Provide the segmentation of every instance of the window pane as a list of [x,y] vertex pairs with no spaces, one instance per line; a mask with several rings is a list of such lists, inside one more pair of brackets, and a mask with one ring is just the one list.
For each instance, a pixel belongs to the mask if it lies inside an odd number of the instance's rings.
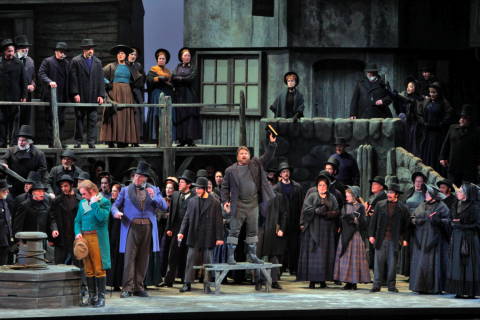
[[234,102],[235,104],[239,104],[240,102],[240,91],[242,91],[243,90],[246,95],[246,91],[244,86],[242,86],[236,85],[234,91]]
[[204,62],[203,78],[203,82],[214,82],[215,80],[215,60],[211,59],[205,59]]
[[227,102],[227,86],[225,85],[220,85],[216,86],[216,103],[219,104],[226,104]]
[[217,81],[215,82],[227,82],[228,78],[228,60],[217,60]]
[[258,82],[259,67],[258,63],[258,59],[248,59],[248,82]]
[[214,90],[214,86],[212,85],[204,85],[203,88],[203,103],[212,104],[216,103],[215,102]]
[[235,83],[244,83],[246,80],[246,61],[244,60],[235,59]]
[[257,105],[259,104],[258,99],[258,87],[256,86],[248,86],[247,89],[247,108],[250,109],[258,109],[259,106]]

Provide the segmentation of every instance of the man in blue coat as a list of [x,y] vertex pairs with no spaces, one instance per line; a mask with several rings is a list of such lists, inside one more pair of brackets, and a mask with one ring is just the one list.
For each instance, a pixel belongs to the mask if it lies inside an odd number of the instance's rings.
[[[159,188],[147,183],[150,173],[150,166],[147,162],[140,161],[133,177],[133,183],[121,190],[120,194],[112,207],[112,214],[117,219],[121,219],[120,244],[119,253],[125,253],[122,291],[120,297],[125,298],[129,297],[133,294],[142,297],[148,297],[143,284],[148,266],[150,251],[159,252],[159,240],[155,210],[167,211],[168,206],[161,193]],[[119,210],[123,207],[123,213]]]

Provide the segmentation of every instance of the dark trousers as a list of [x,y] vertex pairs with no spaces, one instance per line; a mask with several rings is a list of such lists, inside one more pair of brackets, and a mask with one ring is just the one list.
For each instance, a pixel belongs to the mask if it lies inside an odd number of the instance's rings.
[[86,117],[87,137],[87,144],[95,144],[97,136],[97,107],[89,108],[75,108],[75,115],[76,119],[75,124],[75,131],[74,138],[76,143],[82,143],[83,139],[84,129],[85,131],[84,121]]
[[248,244],[258,243],[258,226],[259,210],[258,205],[248,210],[241,207],[241,203],[239,200],[237,207],[236,216],[231,218],[230,223],[230,228],[227,240],[227,244],[238,244],[238,239],[242,225],[246,222],[246,238],[245,242]]
[[188,250],[186,266],[185,271],[185,283],[190,283],[194,282],[195,276],[193,267],[194,267],[196,261],[202,258],[203,264],[211,264],[213,261],[213,254],[214,248],[197,248],[189,247]]
[[10,247],[6,246],[2,246],[4,247],[0,247],[0,266],[2,265],[6,265],[8,262],[9,252]]
[[[2,106],[0,109],[0,146],[6,146],[8,141],[12,146],[16,144],[16,134],[18,130],[19,126],[19,106]],[[10,137],[10,141],[6,140]]]
[[[53,144],[54,137],[53,130],[53,115],[52,111],[51,106],[47,106],[49,107],[46,107],[47,115],[47,136],[48,144]],[[58,111],[59,131],[59,135],[61,142],[62,140],[63,132],[65,121],[65,108],[63,107],[58,107]]]
[[386,281],[388,288],[395,288],[396,284],[396,273],[397,267],[398,249],[398,245],[396,241],[388,240],[383,240],[382,244],[380,249],[375,249],[374,266],[374,281],[373,286],[379,288],[380,288],[385,279],[383,279],[385,275],[385,269],[386,271],[387,277]]
[[124,262],[123,281],[122,289],[125,291],[132,292],[143,291],[144,287],[143,283],[145,278],[148,266],[149,258],[151,252],[152,236],[152,224],[136,224],[132,223],[129,229],[127,237]]
[[170,249],[168,257],[168,264],[167,271],[165,277],[165,283],[169,285],[173,284],[178,273],[180,275],[184,278],[184,268],[185,268],[188,249],[189,248],[185,245],[186,239],[183,239],[182,243],[180,247],[178,247],[178,243],[177,239],[172,239],[171,242]]
[[[286,238],[287,246],[287,250],[286,254],[283,258],[284,266],[288,268],[290,274],[296,274],[298,263],[299,254],[300,240],[300,234],[292,231]],[[273,270],[272,273],[273,276]]]

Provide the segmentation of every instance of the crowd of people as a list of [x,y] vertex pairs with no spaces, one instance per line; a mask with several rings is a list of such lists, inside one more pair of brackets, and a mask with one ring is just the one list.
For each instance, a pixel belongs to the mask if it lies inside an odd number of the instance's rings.
[[[28,55],[31,45],[25,35],[19,35],[14,40],[6,39],[0,43],[2,54],[0,58],[0,101],[25,102],[36,96],[47,102],[51,100],[51,88],[56,88],[58,102],[92,103],[100,106],[107,101],[115,106],[103,108],[100,131],[98,139],[112,148],[138,147],[140,142],[153,142],[158,140],[158,108],[130,107],[118,107],[123,104],[141,104],[145,102],[144,93],[148,92],[148,103],[158,103],[160,94],[172,97],[174,103],[190,103],[199,102],[194,83],[197,74],[192,62],[192,54],[189,48],[180,49],[178,55],[179,63],[172,72],[166,66],[170,59],[170,52],[164,48],[155,51],[155,64],[146,74],[142,66],[138,61],[140,50],[122,44],[112,47],[110,53],[115,61],[104,66],[101,61],[95,54],[96,45],[94,39],[83,39],[80,46],[82,52],[70,59],[68,55],[70,51],[67,42],[58,42],[52,50],[54,55],[43,59],[37,73],[33,59]],[[199,108],[189,107],[175,109],[172,116],[174,140],[178,140],[178,146],[195,146],[195,140],[202,139],[202,127],[199,116]],[[15,136],[20,126],[34,124],[33,113],[30,107],[7,106],[0,109],[0,147],[16,144]],[[80,148],[85,136],[89,148],[95,148],[97,141],[97,125],[98,107],[89,107],[75,108],[74,148]],[[53,148],[52,112],[49,106],[46,110],[47,137],[49,146]],[[61,140],[64,148],[65,107],[59,107],[58,112]]]

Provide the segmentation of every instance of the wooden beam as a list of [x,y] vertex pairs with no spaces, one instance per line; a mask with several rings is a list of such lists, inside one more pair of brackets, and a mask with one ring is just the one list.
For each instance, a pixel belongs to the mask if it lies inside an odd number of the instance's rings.
[[188,156],[183,160],[182,164],[181,164],[176,172],[176,177],[178,177],[186,170],[193,160],[194,158],[194,156]]

